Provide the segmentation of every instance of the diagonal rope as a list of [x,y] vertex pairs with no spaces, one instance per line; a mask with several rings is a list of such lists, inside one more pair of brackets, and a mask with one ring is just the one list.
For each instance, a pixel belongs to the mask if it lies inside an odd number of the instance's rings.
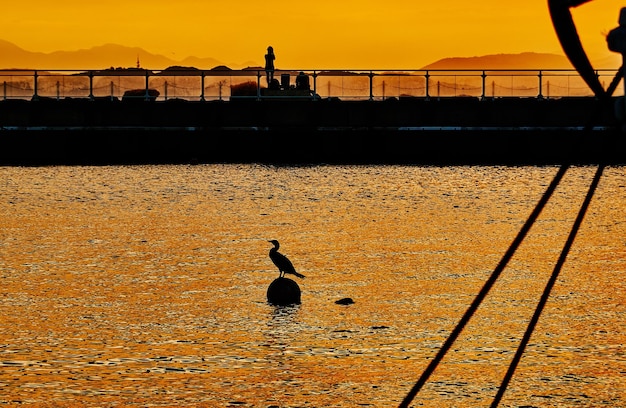
[[[571,247],[592,198],[594,194],[604,169],[605,165],[601,164],[598,168],[590,186],[588,192],[570,232],[568,239],[564,245],[560,256],[554,268],[551,276],[546,286],[531,320],[517,350],[515,355],[492,403],[491,408],[497,407],[503,396],[512,378],[535,328],[539,318],[543,310]],[[604,96],[605,101],[610,102],[610,98],[616,89],[624,75],[624,68],[623,64],[616,73]],[[584,130],[588,131],[591,129],[593,121],[590,121]],[[594,112],[594,120],[599,112]]]
[[471,318],[491,289],[536,220],[569,167],[568,163],[561,166],[561,167],[537,204],[535,208],[527,220],[495,269],[463,316],[442,346],[436,355],[431,361],[418,380],[401,403],[398,408],[408,408],[409,405],[449,350],[454,342],[458,337],[467,323]]
[[503,396],[512,378],[520,360],[533,333],[540,316],[549,298],[551,291],[555,284],[562,267],[570,250],[597,187],[605,165],[600,165],[597,170],[575,221],[550,278],[541,297],[534,314],[531,319],[514,357],[493,401],[491,408],[497,407]]

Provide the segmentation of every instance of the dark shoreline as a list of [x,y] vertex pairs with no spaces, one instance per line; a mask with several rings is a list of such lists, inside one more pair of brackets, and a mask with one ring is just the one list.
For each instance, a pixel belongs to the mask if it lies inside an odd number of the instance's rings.
[[509,98],[485,99],[457,97],[427,100],[416,98],[369,101],[286,99],[195,102],[175,100],[153,102],[72,99],[28,101],[16,100],[0,101],[0,166],[215,163],[321,164],[504,165],[593,164],[626,164],[626,135],[620,132],[614,116],[613,101],[600,101],[592,97],[551,99]]

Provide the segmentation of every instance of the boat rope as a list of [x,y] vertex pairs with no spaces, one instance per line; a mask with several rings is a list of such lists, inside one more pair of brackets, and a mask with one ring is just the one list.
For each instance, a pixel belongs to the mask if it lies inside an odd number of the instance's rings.
[[532,212],[522,227],[495,269],[490,276],[463,316],[435,356],[430,362],[416,383],[409,392],[399,406],[401,408],[407,408],[439,364],[451,347],[493,286],[538,217],[563,177],[569,167],[569,164],[563,164],[559,169],[554,178],[548,187]]
[[548,281],[533,315],[517,350],[491,406],[493,408],[497,407],[503,396],[523,354],[535,328],[541,314],[545,306],[572,245],[597,187],[605,166],[599,165],[591,184],[573,225],[567,240],[564,245],[558,260]]
[[[565,243],[551,276],[546,286],[528,326],[495,397],[493,402],[491,408],[497,407],[501,400],[512,378],[535,328],[541,314],[545,306],[562,267],[573,243],[601,177],[605,167],[605,164],[600,164],[597,169],[588,191],[573,225],[567,240]],[[623,78],[624,66],[619,69],[603,97],[605,101],[610,102],[610,99],[622,78]],[[585,130],[591,129],[593,121],[599,113],[597,110]]]

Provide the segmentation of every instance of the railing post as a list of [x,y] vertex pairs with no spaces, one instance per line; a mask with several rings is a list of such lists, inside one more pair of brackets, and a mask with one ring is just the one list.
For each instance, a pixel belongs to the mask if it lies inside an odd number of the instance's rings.
[[[261,79],[261,72],[259,69],[257,72],[257,100],[260,101],[261,97],[261,87],[260,83]],[[269,87],[269,84],[268,85]]]
[[32,98],[35,102],[36,101],[39,99],[38,92],[38,73],[35,69],[34,74],[34,93]]
[[168,83],[166,80],[164,83],[164,100],[167,101],[168,99]]
[[568,74],[567,79],[567,96],[570,96],[570,77]]
[[202,70],[201,75],[201,85],[202,89],[200,99],[203,103],[205,100],[205,74],[204,70]]
[[539,70],[538,76],[539,82],[539,88],[538,86],[539,92],[537,97],[539,100],[543,99],[542,88],[542,70]]
[[482,72],[482,91],[481,100],[483,100],[484,101],[486,97],[486,74],[484,70]]
[[316,99],[317,91],[317,77],[318,75],[316,71],[314,71],[313,74],[313,96],[314,100]]
[[114,82],[112,81],[110,81],[110,100],[113,101],[114,99]]
[[374,75],[372,71],[370,71],[369,76],[369,100],[372,101],[373,99],[373,75]]
[[60,100],[60,83],[58,80],[56,83],[56,99],[57,101]]
[[[624,90],[624,100],[623,98],[624,106],[624,113],[626,116],[626,71],[623,67],[622,72],[622,82]],[[622,53],[622,68],[626,62],[626,53]]]
[[146,68],[145,73],[145,101],[149,101],[150,100],[149,89],[149,72]]
[[93,71],[89,71],[89,99],[93,101],[94,100],[93,87],[93,78],[94,74]]
[[429,87],[429,80],[430,76],[429,71],[426,71],[425,77],[426,85],[425,89],[426,93],[426,101],[428,101],[430,100]]

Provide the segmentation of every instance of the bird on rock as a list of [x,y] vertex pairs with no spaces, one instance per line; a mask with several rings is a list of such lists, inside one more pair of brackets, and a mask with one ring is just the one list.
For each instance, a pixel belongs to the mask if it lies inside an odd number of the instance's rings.
[[292,274],[300,278],[305,278],[305,276],[297,272],[294,267],[290,260],[284,255],[278,252],[280,245],[277,240],[271,240],[267,242],[271,242],[274,246],[269,252],[269,257],[277,267],[279,270],[279,277],[283,277],[285,273],[286,274]]

